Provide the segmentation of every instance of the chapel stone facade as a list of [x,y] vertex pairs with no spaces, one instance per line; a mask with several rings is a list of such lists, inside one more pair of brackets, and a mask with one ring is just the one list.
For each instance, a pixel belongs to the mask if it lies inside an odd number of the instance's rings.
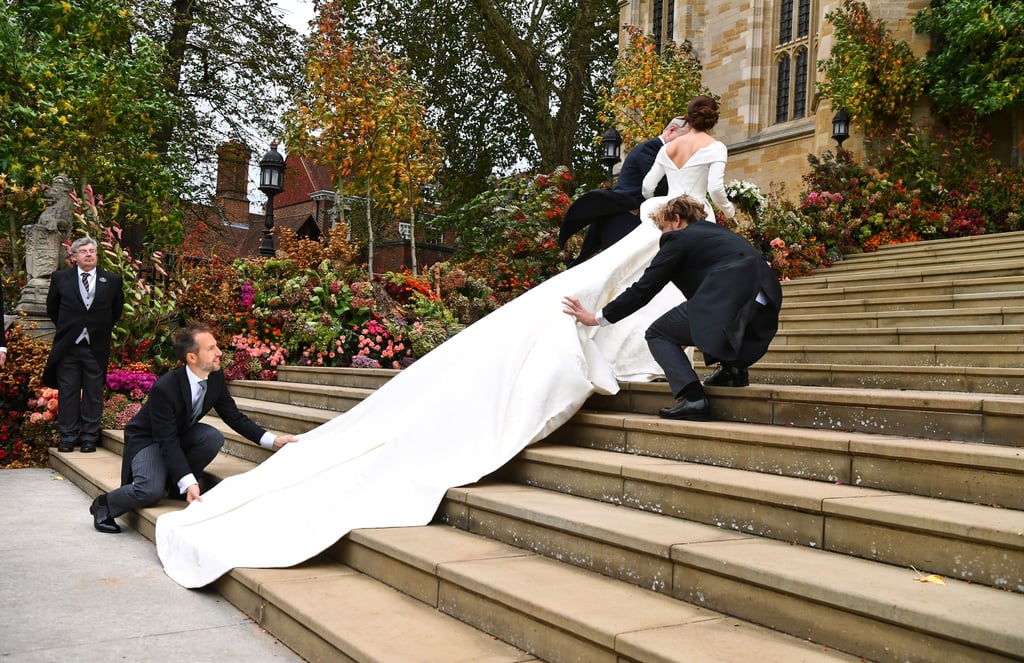
[[[702,65],[705,84],[721,98],[721,117],[713,135],[726,144],[730,153],[725,181],[739,179],[752,181],[766,191],[774,184],[783,184],[791,196],[801,189],[801,176],[809,170],[806,156],[837,148],[831,136],[834,110],[818,89],[821,79],[816,63],[830,55],[833,28],[824,15],[842,6],[838,0],[620,0],[620,45],[629,44],[625,26],[634,24],[657,40],[690,41]],[[927,4],[927,0],[868,0],[867,5],[874,18],[883,20],[896,39],[908,42],[918,57],[923,57],[929,48],[928,36],[914,34],[912,19]],[[858,157],[863,150],[861,137],[851,128],[852,137],[843,144]]]

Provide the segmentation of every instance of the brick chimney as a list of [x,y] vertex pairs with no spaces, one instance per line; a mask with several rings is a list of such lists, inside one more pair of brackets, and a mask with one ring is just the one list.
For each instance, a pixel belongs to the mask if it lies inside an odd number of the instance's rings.
[[218,162],[217,171],[217,201],[221,208],[224,221],[230,224],[249,225],[248,177],[252,151],[243,143],[231,141],[220,145],[217,149]]

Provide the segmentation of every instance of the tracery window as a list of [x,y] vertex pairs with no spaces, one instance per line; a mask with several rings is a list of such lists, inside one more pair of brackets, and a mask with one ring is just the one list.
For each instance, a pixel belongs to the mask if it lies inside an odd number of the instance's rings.
[[775,124],[782,123],[806,117],[811,93],[811,34],[812,0],[780,0],[778,4],[776,45],[774,50],[775,72]]
[[653,0],[652,5],[652,28],[651,32],[654,36],[656,49],[660,54],[664,42],[674,40],[674,4],[675,0]]

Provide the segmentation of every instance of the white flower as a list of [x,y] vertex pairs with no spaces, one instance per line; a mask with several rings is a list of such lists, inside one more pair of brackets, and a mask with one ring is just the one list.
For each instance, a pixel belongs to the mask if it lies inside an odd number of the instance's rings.
[[742,209],[757,216],[759,216],[765,212],[767,207],[767,198],[756,184],[748,181],[738,180],[734,180],[725,185],[725,187],[728,198],[735,203]]

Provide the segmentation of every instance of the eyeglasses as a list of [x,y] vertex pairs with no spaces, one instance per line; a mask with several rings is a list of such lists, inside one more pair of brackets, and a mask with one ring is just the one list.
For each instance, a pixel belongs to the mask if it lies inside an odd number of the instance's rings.
[[97,253],[97,251],[94,247],[93,249],[80,249],[76,251],[77,254],[82,255],[93,255]]

